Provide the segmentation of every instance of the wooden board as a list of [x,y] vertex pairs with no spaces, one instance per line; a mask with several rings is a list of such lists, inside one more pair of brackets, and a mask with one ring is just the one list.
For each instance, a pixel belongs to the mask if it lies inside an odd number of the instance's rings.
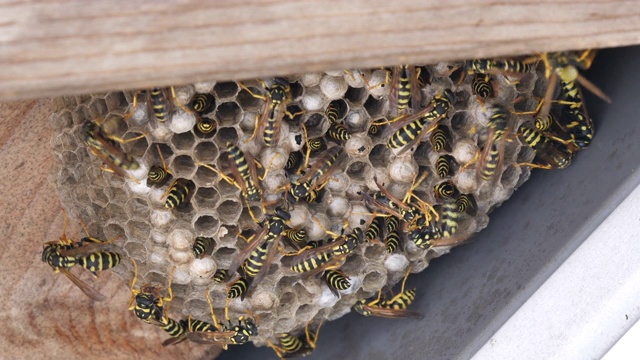
[[610,47],[640,43],[640,7],[638,1],[610,0],[597,1],[563,0],[496,2],[489,0],[404,0],[400,1],[374,0],[329,1],[325,0],[243,0],[201,1],[197,0],[117,1],[92,2],[73,0],[14,2],[0,0],[0,100],[30,98],[111,90],[173,85],[204,81],[241,79],[327,70],[409,63],[431,63],[440,61],[532,53],[553,50]]

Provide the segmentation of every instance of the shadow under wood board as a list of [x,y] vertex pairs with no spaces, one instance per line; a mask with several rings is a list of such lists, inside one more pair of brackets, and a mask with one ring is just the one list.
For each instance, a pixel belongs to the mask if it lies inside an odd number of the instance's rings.
[[[96,359],[185,359],[212,358],[216,351],[190,344],[164,348],[160,344],[167,337],[162,329],[142,323],[127,308],[130,295],[129,286],[113,274],[106,272],[96,282],[96,286],[107,298],[105,302],[94,303],[61,274],[54,274],[51,268],[40,260],[43,243],[56,240],[61,236],[63,219],[57,191],[49,179],[54,167],[49,143],[53,133],[47,119],[55,107],[51,99],[0,104],[0,163],[4,169],[0,180],[0,197],[3,203],[0,227],[4,239],[0,243],[0,288],[0,325],[0,359],[63,359],[73,360]],[[79,234],[83,231],[76,221],[71,220],[68,235]]]
[[337,69],[362,68],[405,63],[427,63],[476,58],[528,54],[546,51],[623,46],[640,43],[640,8],[635,0],[588,1],[584,0],[497,2],[490,0],[465,1],[371,0],[334,1],[318,0],[297,1],[291,0],[269,1],[261,0],[204,2],[196,0],[172,1],[136,1],[112,3],[71,0],[53,1],[38,0],[26,2],[0,2],[0,100],[7,100],[78,94],[102,91],[176,85],[205,81],[242,79]]
[[[325,325],[320,334],[317,350],[309,359],[411,359],[418,358],[441,359],[467,359],[472,357],[510,317],[569,256],[640,182],[640,144],[638,140],[640,105],[636,100],[640,89],[640,46],[601,51],[587,76],[614,100],[611,106],[587,93],[585,97],[596,127],[596,135],[590,147],[576,156],[571,166],[559,171],[534,170],[530,179],[502,206],[490,215],[491,223],[468,244],[452,250],[450,254],[434,260],[424,272],[409,277],[406,287],[417,287],[417,298],[411,309],[424,313],[423,320],[407,320],[366,318],[353,313]],[[267,348],[235,347],[221,355],[220,359],[276,359],[275,353]],[[599,352],[590,354],[589,358],[600,358],[617,341],[604,337],[591,346]],[[621,326],[631,327],[638,319],[617,315]],[[535,354],[522,354],[522,358],[536,358]],[[598,316],[602,316],[608,309],[597,309]]]

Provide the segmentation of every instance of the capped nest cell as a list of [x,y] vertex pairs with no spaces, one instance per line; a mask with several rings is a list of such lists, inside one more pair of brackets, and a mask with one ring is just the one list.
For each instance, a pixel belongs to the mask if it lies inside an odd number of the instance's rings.
[[[457,99],[439,124],[451,143],[436,150],[429,134],[411,149],[403,152],[386,147],[390,130],[397,110],[390,100],[386,69],[305,74],[285,78],[291,88],[291,99],[287,103],[278,146],[266,148],[261,134],[252,139],[256,119],[268,104],[251,94],[267,94],[260,81],[205,83],[175,88],[175,102],[167,122],[158,123],[140,95],[138,107],[132,109],[133,93],[114,92],[58,99],[59,111],[50,118],[56,134],[51,141],[57,164],[55,181],[65,208],[71,216],[85,221],[92,236],[105,239],[120,235],[115,244],[122,254],[136,260],[141,274],[138,284],[151,283],[165,287],[171,267],[176,268],[173,278],[174,299],[170,309],[172,319],[188,317],[211,320],[205,293],[210,293],[218,318],[222,317],[228,284],[213,281],[217,269],[227,269],[247,244],[238,234],[247,234],[260,229],[250,215],[263,219],[260,201],[247,203],[240,190],[223,179],[221,173],[230,177],[228,144],[234,144],[261,162],[269,171],[262,184],[266,201],[283,201],[283,187],[301,175],[284,169],[289,155],[305,149],[303,125],[310,139],[325,138],[331,127],[326,111],[332,101],[338,109],[334,119],[351,137],[346,141],[324,140],[328,149],[342,145],[345,156],[315,202],[290,205],[290,227],[306,230],[307,241],[328,238],[322,227],[339,233],[345,218],[348,224],[345,234],[366,226],[371,212],[362,195],[378,191],[378,183],[401,200],[418,174],[427,175],[412,192],[435,208],[463,194],[473,195],[478,209],[460,213],[457,231],[461,241],[488,226],[488,213],[505,201],[529,177],[530,169],[515,164],[534,156],[512,132],[504,145],[504,160],[493,181],[480,181],[472,160],[488,141],[492,105],[499,104],[512,113],[515,107],[536,107],[532,94],[543,95],[547,82],[540,70],[519,78],[517,84],[501,75],[494,76],[495,97],[481,102],[471,89],[473,75],[460,80],[450,75],[462,64],[442,63],[420,67],[421,102],[418,107],[427,106],[430,100],[450,89]],[[267,273],[244,300],[232,299],[228,305],[232,320],[250,311],[260,319],[259,335],[251,339],[259,347],[283,332],[299,333],[309,320],[333,320],[349,312],[354,303],[400,281],[410,265],[412,273],[423,271],[432,259],[448,252],[450,245],[421,250],[405,235],[401,249],[389,255],[382,240],[359,244],[340,269],[351,279],[352,287],[335,297],[320,277],[295,274],[278,252]],[[139,139],[116,145],[136,159],[140,166],[123,176],[101,169],[101,164],[84,143],[83,124],[94,120],[112,137]],[[164,207],[168,184],[178,178],[190,183],[189,205],[172,209]],[[147,173],[152,166],[162,166],[163,158],[172,179],[158,186],[147,183]],[[199,260],[191,249],[197,236],[214,239],[209,253]],[[202,114],[187,110],[197,94],[207,94],[214,102]],[[134,268],[129,260],[112,270],[130,283]],[[510,129],[515,129],[526,119],[509,113]],[[216,126],[212,133],[203,133],[198,126],[207,122]],[[442,158],[450,163],[450,174],[437,167]],[[310,164],[322,156],[323,150],[311,154]]]

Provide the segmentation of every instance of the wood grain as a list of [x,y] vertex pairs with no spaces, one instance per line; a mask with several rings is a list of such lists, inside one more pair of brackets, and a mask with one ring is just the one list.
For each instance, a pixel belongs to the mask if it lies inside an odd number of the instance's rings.
[[544,51],[621,46],[640,43],[640,7],[638,0],[559,0],[498,2],[493,0],[405,0],[399,1],[377,0],[277,0],[221,0],[217,1],[179,0],[92,2],[73,0],[40,0],[24,2],[6,0],[0,2],[0,99],[14,99],[182,84],[203,81],[241,79],[326,70],[408,63],[429,63],[450,60],[534,53]]
[[[127,285],[116,276],[107,272],[97,282],[97,288],[108,297],[107,302],[93,303],[61,274],[54,274],[49,266],[41,262],[42,243],[59,239],[62,229],[62,216],[57,192],[48,179],[53,168],[53,159],[49,144],[52,132],[47,119],[53,108],[53,100],[40,100],[0,105],[0,163],[3,167],[5,176],[0,177],[0,198],[4,199],[0,227],[4,239],[0,243],[0,269],[2,289],[0,293],[0,325],[0,358],[5,359],[152,359],[213,358],[214,354],[205,347],[185,343],[165,349],[159,344],[167,337],[162,330],[140,322],[127,308],[130,293]],[[73,234],[81,230],[76,226],[67,232]]]

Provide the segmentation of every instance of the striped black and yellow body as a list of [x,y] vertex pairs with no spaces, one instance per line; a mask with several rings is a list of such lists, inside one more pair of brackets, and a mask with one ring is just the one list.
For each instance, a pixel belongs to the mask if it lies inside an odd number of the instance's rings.
[[411,99],[412,91],[412,82],[410,69],[410,65],[400,65],[399,70],[397,88],[397,113],[400,114],[407,113]]
[[312,194],[312,181],[311,180],[301,183],[297,182],[297,181],[293,183],[287,194],[287,200],[291,203],[297,203],[303,201],[310,203],[312,202],[314,198]]
[[186,331],[191,332],[214,332],[219,330],[215,325],[208,322],[196,319],[188,319],[188,320],[180,322],[183,327]]
[[452,175],[454,166],[457,166],[457,162],[453,156],[446,154],[438,157],[436,161],[436,169],[437,173],[440,178],[445,178]]
[[247,291],[249,286],[249,283],[245,278],[241,277],[237,280],[228,288],[227,293],[227,298],[236,298],[241,297],[246,294]]
[[260,201],[262,198],[262,194],[258,186],[255,181],[259,181],[253,177],[250,165],[245,155],[239,147],[228,141],[227,146],[230,159],[234,164],[244,184],[244,188],[247,193],[243,195],[250,201]]
[[549,140],[549,139],[539,132],[523,125],[519,129],[519,135],[520,139],[530,146],[530,147],[536,151],[546,146]]
[[195,129],[201,134],[213,136],[217,128],[217,123],[215,120],[208,118],[202,116],[215,110],[216,105],[214,96],[208,93],[200,93],[195,95],[190,104],[190,107],[196,112],[197,116]]
[[312,181],[316,181],[321,178],[333,168],[337,162],[339,158],[343,152],[342,147],[336,146],[326,151],[327,157],[319,159],[321,162],[321,166],[315,168],[315,172],[311,173],[311,177],[310,177]]
[[440,124],[432,132],[430,136],[430,141],[434,150],[437,152],[441,152],[443,151],[448,152],[452,151],[451,145],[453,140],[452,141],[452,136],[448,126]]
[[163,323],[165,317],[163,304],[161,299],[153,293],[144,291],[142,291],[135,296],[135,305],[133,309],[135,315],[141,320],[148,323]]
[[386,249],[388,253],[394,253],[401,245],[401,240],[400,235],[397,228],[392,231],[386,233],[385,242]]
[[233,344],[239,345],[247,343],[251,338],[258,335],[258,329],[253,319],[241,317],[239,321],[238,325],[231,326],[231,324],[223,328],[224,331],[232,331],[235,333],[230,339]]
[[434,194],[437,199],[452,199],[457,197],[459,193],[453,182],[450,180],[436,184],[434,187]]
[[355,311],[364,316],[375,316],[389,318],[413,318],[418,319],[422,318],[422,314],[417,312],[407,310],[407,309],[415,299],[416,294],[415,289],[405,290],[406,281],[408,276],[410,273],[410,267],[402,282],[402,286],[400,291],[398,294],[387,300],[382,296],[382,289],[376,298],[372,300],[362,299],[356,302],[352,308]]
[[186,331],[186,330],[182,325],[181,323],[171,318],[167,318],[166,322],[163,323],[162,328],[168,334],[172,337],[179,337],[185,335]]
[[571,104],[565,106],[561,120],[569,133],[574,143],[578,148],[583,149],[589,146],[595,132],[593,123],[584,110],[581,93],[579,89],[574,81],[565,81],[561,79],[561,87],[565,97],[565,101]]
[[396,230],[399,226],[399,222],[400,222],[398,218],[394,216],[389,216],[384,218],[385,222],[385,231],[388,233]]
[[191,101],[190,106],[197,114],[201,115],[206,114],[212,112],[215,108],[215,98],[212,94],[206,93],[197,93]]
[[217,124],[215,120],[199,116],[197,120],[196,126],[196,130],[201,133],[206,135],[210,135],[214,134],[217,128]]
[[325,111],[325,115],[327,119],[330,124],[334,124],[338,122],[339,114],[340,116],[340,110],[336,101],[332,101],[327,107]]
[[475,216],[477,212],[477,203],[473,194],[461,194],[456,200],[456,204],[460,213],[465,212],[471,216]]
[[[261,271],[265,263],[270,248],[274,243],[286,229],[286,225],[285,223],[291,216],[282,209],[278,209],[275,214],[271,215],[268,221],[268,225],[269,229],[261,245],[256,248],[243,263],[241,266],[245,276],[253,278]],[[257,239],[253,241],[260,241]]]
[[335,270],[327,270],[323,272],[322,278],[325,282],[334,295],[339,296],[339,291],[343,291],[349,289],[351,285],[350,280],[345,274],[338,270]]
[[496,105],[491,108],[492,114],[489,119],[488,126],[492,134],[492,140],[494,144],[501,140],[505,133],[507,129],[508,125],[508,115],[507,111],[504,107]]
[[[77,242],[70,241],[63,233],[63,237],[58,241],[45,244],[42,254],[42,261],[46,263],[53,268],[55,273],[61,272],[84,293],[90,298],[96,301],[103,301],[107,298],[98,291],[71,273],[69,269],[77,265],[81,265],[91,271],[95,275],[100,271],[109,269],[114,267],[120,262],[120,254],[108,252],[93,251],[94,247],[85,246],[86,242],[101,244],[101,240],[90,238],[84,238]],[[80,250],[81,254],[72,254],[71,252]]]
[[267,257],[268,251],[271,244],[275,239],[278,235],[273,235],[267,234],[267,236],[263,243],[252,252],[242,265],[242,269],[246,277],[254,278],[261,270]]
[[79,265],[91,272],[92,274],[97,276],[99,272],[113,268],[118,265],[121,261],[121,255],[117,253],[113,252],[96,252],[86,255],[77,257],[76,260],[78,265]]
[[550,113],[549,113],[545,115],[540,114],[536,116],[534,120],[534,124],[537,130],[543,132],[549,130],[555,120],[554,116]]
[[287,358],[292,357],[289,355],[299,352],[303,348],[305,344],[299,337],[291,335],[288,333],[283,333],[278,335],[278,340],[279,338],[280,345],[285,352],[285,353],[280,356],[283,358]]
[[67,250],[74,248],[76,244],[72,243],[64,244],[60,242],[53,242],[51,243],[45,244],[42,254],[42,261],[45,262],[52,267],[56,271],[59,269],[64,268],[69,269],[77,264],[76,258],[71,256],[64,256],[60,254],[60,251]]
[[327,135],[332,139],[339,142],[348,140],[351,138],[351,134],[349,133],[347,128],[344,124],[335,122],[336,123],[332,123],[327,131]]
[[275,132],[280,130],[278,124],[280,113],[284,112],[285,102],[288,100],[290,91],[290,85],[285,79],[276,78],[269,90],[269,95],[268,114],[266,118],[266,123],[264,127],[263,139],[267,147],[274,145],[274,139],[276,139]]
[[381,229],[381,225],[380,222],[382,221],[382,217],[378,216],[374,218],[373,218],[370,223],[365,233],[365,241],[368,242],[375,240],[375,239],[380,237],[382,233]]
[[502,159],[502,151],[505,145],[503,139],[503,138],[508,126],[508,118],[507,111],[503,106],[496,105],[491,109],[492,113],[487,124],[490,131],[490,137],[487,144],[485,145],[486,149],[479,163],[478,172],[479,177],[486,181],[492,179],[498,168]]
[[309,139],[303,149],[306,153],[308,146],[309,153],[311,154],[315,154],[322,151],[326,150],[326,145],[325,141],[321,138],[315,138],[313,139]]
[[522,125],[519,129],[519,137],[523,142],[527,144],[535,151],[536,155],[533,163],[542,167],[553,169],[561,169],[565,168],[571,163],[572,153],[562,144],[554,142],[536,130]]
[[335,146],[326,150],[316,161],[313,166],[309,169],[305,175],[292,183],[286,196],[288,202],[292,203],[296,203],[302,200],[310,202],[317,198],[318,193],[312,194],[313,191],[318,191],[323,188],[328,180],[330,175],[335,169],[344,152],[342,146]]
[[175,208],[179,206],[185,206],[188,202],[190,198],[195,187],[194,183],[190,180],[185,179],[181,178],[174,181],[167,194],[165,204],[165,208],[170,209]]
[[211,246],[213,242],[213,238],[207,237],[196,237],[196,238],[192,247],[193,252],[196,258],[202,259],[207,253]]
[[[407,206],[396,203],[396,201],[388,198],[384,193],[380,192],[374,192],[370,197],[370,198],[383,207],[381,210],[385,211],[386,207],[391,213],[399,214],[402,220],[410,224],[414,223],[420,216],[420,211],[411,207],[407,210]],[[370,196],[365,196],[366,200]]]
[[447,238],[453,236],[456,232],[458,227],[460,214],[458,212],[458,208],[455,202],[448,202],[442,205],[440,213],[440,219],[441,231],[442,237]]
[[491,98],[495,96],[495,92],[493,87],[491,83],[491,75],[485,74],[475,73],[471,86],[472,91],[475,95],[481,99]]
[[533,71],[533,65],[514,59],[476,59],[465,62],[465,67],[476,73],[489,75],[494,74],[521,74]]
[[224,269],[218,268],[214,274],[213,278],[214,282],[218,283],[222,283],[226,281],[228,270]]
[[412,303],[415,299],[416,295],[416,290],[417,289],[413,288],[398,294],[391,299],[386,301],[380,301],[380,307],[385,308],[396,310],[406,310]]
[[285,222],[290,219],[290,214],[283,208],[277,207],[274,214],[266,214],[261,231],[253,237],[253,241],[235,258],[230,266],[231,271],[240,270],[241,278],[232,284],[227,293],[227,297],[236,297],[240,296],[243,300],[246,295],[252,286],[258,283],[267,272],[274,255],[279,245],[278,243],[282,234],[286,228]]
[[333,256],[337,256],[350,254],[357,246],[358,244],[363,242],[364,235],[363,230],[359,228],[354,228],[351,234],[345,236],[345,240],[340,244],[336,245],[333,249]]
[[343,237],[340,237],[321,248],[317,247],[313,249],[303,252],[294,259],[290,270],[300,273],[312,272],[326,266],[330,263],[334,262],[334,260],[343,258],[352,252],[356,248],[358,244],[364,242],[364,231],[359,228],[355,228],[352,233]]
[[303,244],[306,238],[306,230],[304,229],[297,229],[299,230],[291,229],[287,229],[282,233],[284,237],[285,237],[294,243],[299,245]]
[[317,269],[333,260],[333,256],[331,252],[321,252],[305,258],[291,266],[291,270],[297,273],[301,273],[310,272]]
[[151,107],[153,114],[157,121],[162,123],[166,121],[170,116],[169,111],[168,100],[165,95],[164,90],[160,88],[154,88],[149,91],[149,98],[151,102]]
[[302,160],[304,156],[301,151],[298,151],[294,152],[290,152],[286,163],[284,169],[286,171],[289,173],[294,173],[299,169],[302,164]]
[[141,168],[137,160],[119,148],[111,138],[95,123],[91,121],[87,121],[83,127],[84,141],[94,153],[111,167],[115,171],[116,169],[131,170],[135,170]]
[[500,153],[499,144],[493,143],[490,148],[482,163],[482,165],[479,169],[479,173],[481,178],[486,181],[491,180],[496,172],[500,159]]
[[167,171],[161,166],[153,165],[149,170],[147,177],[147,184],[155,186],[161,186],[165,184],[171,177],[168,171]]
[[423,249],[427,249],[431,248],[431,241],[441,238],[441,233],[439,228],[433,223],[429,223],[411,232],[410,237],[411,241],[413,241],[417,247]]
[[392,134],[387,143],[387,147],[393,149],[397,149],[416,141],[418,141],[417,137],[421,135],[423,128],[429,123],[439,120],[447,115],[450,108],[455,99],[455,95],[451,90],[447,89],[442,95],[438,95],[432,99],[429,105],[430,110],[423,114],[417,119],[403,126]]
[[269,342],[269,346],[275,351],[277,356],[281,359],[287,359],[299,357],[305,357],[312,354],[316,347],[317,335],[319,331],[319,328],[312,332],[309,328],[309,323],[305,328],[305,332],[299,336],[295,336],[288,333],[282,333],[277,336],[280,345],[276,346]]

